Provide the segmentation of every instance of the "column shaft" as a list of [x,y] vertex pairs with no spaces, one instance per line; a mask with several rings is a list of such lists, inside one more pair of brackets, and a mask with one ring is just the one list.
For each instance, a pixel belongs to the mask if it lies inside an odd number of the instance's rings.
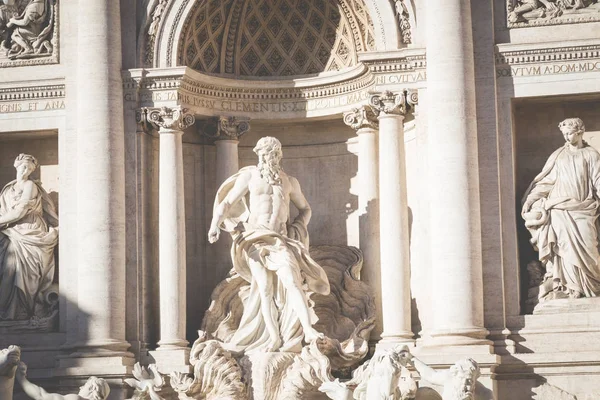
[[383,325],[381,293],[380,248],[379,215],[379,168],[378,134],[376,129],[369,127],[364,127],[357,130],[359,144],[358,161],[359,195],[358,201],[359,207],[360,247],[364,256],[364,266],[362,274],[364,281],[372,287],[376,294],[375,302],[377,313],[376,324],[371,336],[374,340],[379,339],[383,330]]
[[182,144],[182,130],[160,128],[159,133],[160,146],[159,161],[159,230],[160,324],[161,330],[158,350],[169,350],[187,347],[186,332],[186,252],[183,161]]
[[381,112],[379,116],[379,183],[381,262],[381,291],[382,297],[383,331],[382,337],[384,342],[403,342],[412,341],[413,334],[411,330],[411,310],[408,212],[406,186],[406,174],[403,129],[403,115]]
[[432,297],[434,314],[432,335],[438,344],[480,344],[487,333],[483,327],[483,303],[480,214],[474,72],[474,60],[470,0],[433,0],[427,3],[428,14],[426,19],[427,39],[428,132],[430,197],[438,200],[432,202],[430,212],[431,227]]
[[72,172],[77,173],[77,218],[78,222],[77,273],[79,320],[79,333],[78,346],[82,352],[111,355],[116,351],[124,351],[130,346],[125,340],[125,183],[123,101],[121,73],[121,51],[120,8],[118,2],[107,2],[103,0],[90,0],[79,6],[78,18],[77,93],[77,170]]
[[216,166],[217,168],[216,173],[217,187],[221,185],[225,180],[234,174],[239,171],[239,166],[238,145],[239,141],[234,139],[218,139],[216,142]]

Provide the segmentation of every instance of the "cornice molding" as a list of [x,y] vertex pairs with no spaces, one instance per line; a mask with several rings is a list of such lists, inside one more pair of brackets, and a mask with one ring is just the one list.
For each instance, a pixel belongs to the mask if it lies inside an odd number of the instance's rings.
[[53,85],[45,85],[22,87],[18,87],[0,88],[0,101],[20,101],[65,98],[65,84],[55,84]]

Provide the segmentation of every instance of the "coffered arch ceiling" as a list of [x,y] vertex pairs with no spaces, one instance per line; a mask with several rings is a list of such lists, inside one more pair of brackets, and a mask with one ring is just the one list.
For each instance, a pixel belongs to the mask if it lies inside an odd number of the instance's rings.
[[190,11],[183,27],[178,48],[177,65],[187,66],[203,73],[245,77],[281,77],[307,75],[331,71],[339,71],[357,64],[358,52],[375,50],[376,42],[373,24],[364,0],[198,0]]

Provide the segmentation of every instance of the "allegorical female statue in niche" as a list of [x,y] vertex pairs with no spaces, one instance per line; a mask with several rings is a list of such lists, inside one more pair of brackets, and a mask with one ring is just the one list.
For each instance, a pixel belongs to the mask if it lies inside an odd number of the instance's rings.
[[6,185],[0,193],[0,320],[24,320],[35,316],[36,306],[44,302],[43,297],[52,284],[55,269],[54,250],[58,240],[58,232],[57,228],[58,218],[53,204],[48,194],[39,183],[30,179],[30,175],[38,166],[37,160],[31,155],[21,154],[15,159],[16,179]]
[[542,171],[532,182],[525,194],[522,215],[525,220],[525,224],[532,236],[531,242],[539,252],[539,259],[546,268],[544,280],[540,286],[539,297],[541,301],[549,299],[591,297],[600,295],[600,262],[598,231],[600,176],[600,153],[586,143],[583,139],[585,128],[583,121],[578,118],[570,118],[561,122],[559,126],[566,143],[549,157]]

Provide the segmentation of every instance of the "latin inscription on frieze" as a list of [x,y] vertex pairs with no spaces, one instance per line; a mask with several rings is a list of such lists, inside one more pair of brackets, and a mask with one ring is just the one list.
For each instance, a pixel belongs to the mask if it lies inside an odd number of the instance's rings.
[[543,65],[515,66],[503,66],[497,68],[497,78],[508,77],[516,77],[535,76],[550,75],[574,73],[594,72],[600,71],[600,61],[581,61],[583,62],[566,63]]
[[0,114],[22,113],[24,112],[47,111],[58,110],[65,109],[65,104],[64,100],[53,100],[49,101],[23,102],[4,103],[0,103]]

